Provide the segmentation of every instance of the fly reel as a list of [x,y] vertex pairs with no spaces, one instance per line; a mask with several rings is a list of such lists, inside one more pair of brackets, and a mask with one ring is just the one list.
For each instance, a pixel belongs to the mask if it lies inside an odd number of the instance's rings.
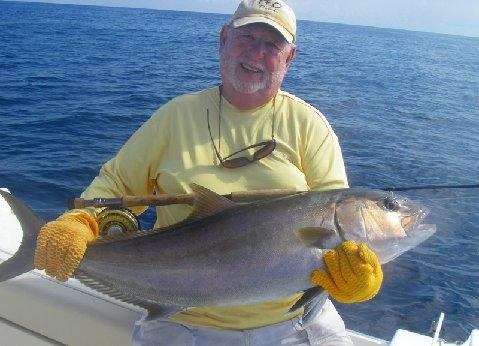
[[126,233],[137,232],[140,228],[139,220],[129,209],[123,208],[106,208],[98,214],[97,219],[98,224],[101,237],[102,236],[108,236]]

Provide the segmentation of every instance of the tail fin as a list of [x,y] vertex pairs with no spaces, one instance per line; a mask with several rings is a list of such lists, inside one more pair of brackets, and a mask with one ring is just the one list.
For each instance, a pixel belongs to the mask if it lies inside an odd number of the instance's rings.
[[22,242],[18,250],[11,258],[0,264],[0,282],[8,280],[31,270],[34,269],[34,256],[37,236],[41,228],[45,223],[33,211],[17,198],[7,192],[0,190],[0,194],[6,201],[19,221],[23,232]]

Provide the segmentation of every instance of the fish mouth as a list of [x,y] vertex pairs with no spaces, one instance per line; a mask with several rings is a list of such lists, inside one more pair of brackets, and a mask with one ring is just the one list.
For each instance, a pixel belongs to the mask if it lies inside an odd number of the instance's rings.
[[381,263],[385,263],[395,258],[429,238],[435,231],[435,225],[424,225],[423,222],[429,213],[429,209],[419,202],[414,202],[404,197],[381,193],[367,191],[358,197],[353,195],[351,191],[346,191],[339,199],[335,200],[334,221],[335,228],[342,239],[354,240],[358,242],[365,242],[377,255]]
[[400,222],[407,237],[414,236],[415,234],[421,227],[422,222],[430,212],[429,209],[423,206],[414,207],[408,215],[402,217]]
[[429,209],[423,206],[419,207],[414,212],[404,217],[401,221],[405,234],[405,236],[393,239],[386,247],[381,246],[382,241],[387,244],[388,240],[379,241],[376,245],[377,254],[382,264],[390,261],[401,255],[403,253],[415,247],[429,238],[436,232],[436,225],[430,224],[423,224],[422,222],[429,213]]

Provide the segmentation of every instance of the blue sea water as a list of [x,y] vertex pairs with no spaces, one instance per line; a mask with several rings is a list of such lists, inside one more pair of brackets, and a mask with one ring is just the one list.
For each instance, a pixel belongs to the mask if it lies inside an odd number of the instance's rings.
[[[7,187],[48,221],[65,210],[67,198],[79,195],[95,176],[101,166],[157,108],[175,96],[218,84],[218,32],[229,16],[198,13],[0,1],[0,186]],[[282,87],[309,102],[325,114],[340,138],[351,186],[370,187],[479,183],[479,38],[472,38],[366,27],[298,21],[298,54]],[[425,243],[384,266],[385,280],[380,294],[370,302],[350,305],[336,304],[349,328],[389,339],[398,327],[428,334],[431,321],[443,310],[446,314],[443,337],[448,340],[464,340],[472,328],[479,328],[479,189],[441,189],[403,193],[423,202],[432,209],[431,222],[437,223],[438,233]]]

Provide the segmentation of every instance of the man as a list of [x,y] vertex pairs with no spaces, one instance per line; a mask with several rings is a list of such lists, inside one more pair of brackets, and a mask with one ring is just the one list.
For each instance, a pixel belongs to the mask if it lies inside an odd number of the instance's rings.
[[[244,190],[281,188],[301,190],[323,190],[348,187],[338,139],[322,114],[303,100],[278,89],[295,55],[296,23],[294,12],[283,1],[243,0],[230,21],[221,28],[219,49],[222,86],[175,98],[162,107],[135,133],[112,160],[105,164],[98,175],[81,196],[85,198],[160,193],[180,194],[190,191],[189,184],[193,182],[204,186],[220,194]],[[301,322],[302,309],[286,313],[302,294],[297,294],[277,301],[241,306],[193,307],[164,320],[137,323],[132,340],[136,344],[169,345],[280,345],[350,345],[351,341],[345,332],[344,324],[328,299],[311,324],[303,326]],[[60,280],[68,279],[82,258],[87,246],[99,233],[94,211],[78,210],[66,214],[44,226],[38,238],[35,266]],[[346,242],[323,258],[329,270],[315,270],[311,281],[327,290],[339,302],[357,302],[369,299],[377,293],[382,281],[382,272],[376,257],[365,245]],[[157,208],[157,226],[177,223],[188,215],[190,209],[182,204]]]

